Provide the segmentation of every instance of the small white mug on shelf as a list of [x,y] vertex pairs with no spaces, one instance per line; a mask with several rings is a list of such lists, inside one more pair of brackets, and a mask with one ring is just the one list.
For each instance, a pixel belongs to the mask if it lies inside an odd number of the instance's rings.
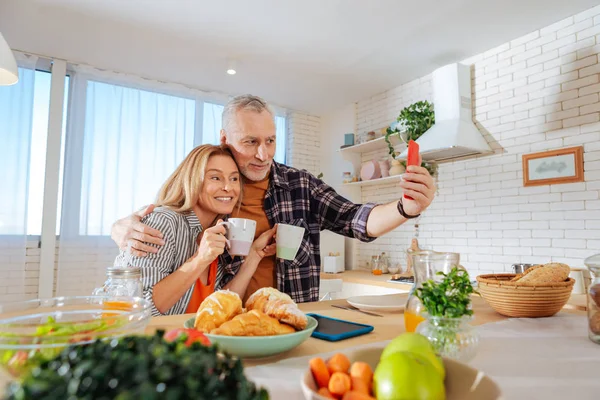
[[586,286],[582,269],[574,268],[572,268],[569,277],[574,279],[575,283],[572,290],[572,294],[582,294],[586,293]]

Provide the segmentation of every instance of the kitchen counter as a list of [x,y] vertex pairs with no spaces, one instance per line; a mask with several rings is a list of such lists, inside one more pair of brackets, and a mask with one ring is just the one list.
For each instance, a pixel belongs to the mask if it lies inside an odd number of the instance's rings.
[[346,283],[355,283],[389,288],[403,290],[410,290],[413,284],[399,283],[393,283],[387,282],[392,276],[392,274],[373,275],[370,271],[360,269],[358,270],[347,270],[341,273],[334,274],[330,273],[321,273],[321,279],[340,279]]
[[[306,356],[333,351],[341,351],[361,345],[389,340],[397,336],[405,331],[403,313],[387,313],[382,317],[370,316],[359,312],[339,309],[332,307],[332,305],[347,305],[345,299],[319,302],[303,303],[299,305],[300,309],[307,313],[315,313],[374,326],[374,330],[369,334],[337,342],[329,342],[317,339],[311,337],[301,345],[290,351],[273,357],[256,360],[245,360],[244,365],[249,366],[268,364],[289,358]],[[474,313],[473,325],[479,325],[506,320],[507,318],[497,313],[481,298],[474,296],[472,301]],[[163,329],[167,330],[183,326],[184,321],[190,318],[193,314],[157,317],[152,318],[145,333],[151,334],[157,329]],[[579,305],[586,296],[580,295],[573,295],[568,305]],[[585,315],[582,310],[566,308],[561,312]]]

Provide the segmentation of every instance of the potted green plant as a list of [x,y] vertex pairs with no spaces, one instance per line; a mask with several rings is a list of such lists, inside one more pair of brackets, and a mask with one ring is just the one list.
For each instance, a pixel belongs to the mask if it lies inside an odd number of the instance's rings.
[[471,308],[471,294],[480,294],[474,290],[466,270],[455,266],[447,273],[439,271],[436,275],[441,276],[441,280],[435,281],[431,279],[423,283],[422,287],[417,289],[416,295],[422,303],[426,311],[426,320],[417,326],[417,332],[428,338],[438,353],[443,356],[463,361],[468,361],[474,357],[477,351],[479,339],[478,333],[469,323],[472,318],[473,312]]
[[403,142],[408,143],[409,140],[416,140],[432,126],[435,122],[435,116],[433,104],[427,101],[418,101],[401,110],[395,125],[390,126],[386,130],[385,140],[388,146],[389,153],[394,159],[397,155],[391,142],[390,137],[396,134]]

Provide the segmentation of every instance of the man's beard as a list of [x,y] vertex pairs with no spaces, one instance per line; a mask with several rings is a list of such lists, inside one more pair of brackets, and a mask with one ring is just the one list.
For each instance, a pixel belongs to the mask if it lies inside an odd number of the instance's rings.
[[264,169],[266,170],[262,173],[253,171],[248,167],[240,168],[241,172],[244,176],[245,177],[251,181],[260,181],[264,180],[267,176],[270,170],[270,163],[268,167]]

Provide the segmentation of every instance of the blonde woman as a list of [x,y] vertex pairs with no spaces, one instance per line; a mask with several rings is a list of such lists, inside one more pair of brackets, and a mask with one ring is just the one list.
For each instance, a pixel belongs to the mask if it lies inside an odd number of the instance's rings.
[[[169,315],[196,312],[201,302],[214,291],[218,256],[224,252],[226,243],[225,226],[217,224],[239,204],[242,189],[239,170],[229,150],[218,146],[204,145],[194,148],[160,189],[156,202],[157,208],[142,220],[145,224],[163,233],[164,246],[156,246],[159,252],[150,254],[146,257],[132,257],[129,264],[141,267],[145,298],[153,303],[153,315]],[[233,290],[243,297],[250,280],[262,258],[274,254],[276,245],[272,242],[275,232],[275,228],[267,231],[255,240],[240,272],[223,288]],[[123,261],[125,254],[122,250],[115,262],[119,266]]]

